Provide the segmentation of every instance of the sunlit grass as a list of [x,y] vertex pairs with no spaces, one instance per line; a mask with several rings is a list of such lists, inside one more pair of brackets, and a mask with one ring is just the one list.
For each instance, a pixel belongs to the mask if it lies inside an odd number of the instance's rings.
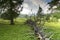
[[53,36],[51,40],[60,40],[60,22],[46,22],[45,25],[48,29],[46,30],[49,31],[49,30],[53,32],[54,35]]
[[47,22],[46,21],[45,26],[50,26],[54,28],[60,28],[60,22]]
[[[34,34],[30,27],[29,26],[24,24],[24,21],[26,20],[21,19],[20,18],[18,23],[17,19],[15,23],[17,24],[13,25],[9,25],[8,22],[6,22],[7,20],[4,22],[8,23],[6,24],[3,22],[0,23],[0,40],[35,40]],[[2,22],[2,19],[1,20]],[[4,24],[3,25],[3,23],[4,23]]]
[[[11,21],[7,20],[0,19],[0,40],[36,40],[35,35],[34,37],[34,33],[31,28],[31,27],[23,23],[27,20],[24,18],[16,18],[18,19],[14,19],[15,25],[10,25],[9,26],[10,22]],[[48,34],[48,32],[53,32],[54,34],[51,40],[60,40],[60,22],[46,22],[45,24],[45,28],[48,28],[45,30]]]
[[[17,24],[18,24],[22,23],[26,21],[26,18],[16,18],[15,20],[14,18],[14,23]],[[0,19],[0,24],[10,24],[10,20],[8,20]]]
[[26,25],[25,25],[19,24],[21,25],[0,25],[0,40],[29,40],[27,39],[31,40],[34,40],[33,31],[31,31],[31,28]]

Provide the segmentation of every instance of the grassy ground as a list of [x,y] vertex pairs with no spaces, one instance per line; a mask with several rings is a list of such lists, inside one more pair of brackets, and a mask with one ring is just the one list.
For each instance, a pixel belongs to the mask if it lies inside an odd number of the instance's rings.
[[53,32],[54,35],[52,36],[52,40],[60,40],[60,22],[46,22],[45,27],[46,25],[47,31],[49,31]]
[[[31,27],[29,27],[29,26],[24,24],[24,21],[27,19],[16,19],[15,22],[16,25],[9,25],[9,21],[1,19],[0,20],[0,40],[36,40],[35,36],[32,30],[31,31]],[[54,34],[51,40],[60,40],[60,24],[59,26],[60,23],[58,22],[48,22],[50,23],[46,22],[45,26],[47,27],[44,27],[48,29],[44,30],[48,33],[49,32],[53,32]]]
[[0,22],[0,40],[35,40],[34,34],[30,27],[29,26],[24,24],[25,19],[21,19],[15,20],[15,25],[9,25],[9,21],[1,19]]

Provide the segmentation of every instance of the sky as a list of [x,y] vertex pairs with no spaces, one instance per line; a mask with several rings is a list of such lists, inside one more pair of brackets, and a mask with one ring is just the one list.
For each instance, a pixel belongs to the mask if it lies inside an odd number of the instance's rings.
[[47,11],[49,7],[49,6],[50,5],[46,4],[52,0],[24,0],[23,5],[23,9],[21,13],[22,14],[28,14],[26,15],[36,14],[38,11],[39,6],[44,10],[41,12],[45,13],[43,14],[50,13],[50,11],[47,12]]
[[53,0],[45,0],[45,2],[51,2]]

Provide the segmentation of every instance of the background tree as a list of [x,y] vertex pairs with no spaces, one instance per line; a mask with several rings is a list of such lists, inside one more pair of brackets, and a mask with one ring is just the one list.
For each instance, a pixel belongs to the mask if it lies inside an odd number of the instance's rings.
[[[22,8],[24,7],[21,7],[23,0],[0,0],[0,9],[2,9],[3,13],[1,12],[2,13],[1,17],[5,19],[9,19],[10,20],[10,24],[12,24],[13,26],[14,22],[14,18],[15,18],[19,15],[18,12],[22,11]],[[20,9],[21,8],[21,10],[17,10]]]
[[57,6],[60,2],[60,0],[52,0],[52,1],[48,3],[52,9],[53,6]]
[[[46,20],[48,21],[52,15],[55,15],[53,14],[52,14],[54,10],[59,10],[60,8],[60,0],[52,0],[52,1],[48,3],[50,7],[49,10],[51,10],[51,13],[47,15]],[[56,14],[56,13],[55,12],[55,14]]]

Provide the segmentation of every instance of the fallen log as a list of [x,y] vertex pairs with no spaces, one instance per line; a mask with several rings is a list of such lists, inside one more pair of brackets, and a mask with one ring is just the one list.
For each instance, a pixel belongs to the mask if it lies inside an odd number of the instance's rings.
[[53,35],[48,38],[46,38],[46,36],[43,31],[40,31],[44,28],[39,28],[34,21],[30,20],[27,20],[26,23],[30,25],[33,29],[36,36],[38,40],[50,40],[50,39]]

